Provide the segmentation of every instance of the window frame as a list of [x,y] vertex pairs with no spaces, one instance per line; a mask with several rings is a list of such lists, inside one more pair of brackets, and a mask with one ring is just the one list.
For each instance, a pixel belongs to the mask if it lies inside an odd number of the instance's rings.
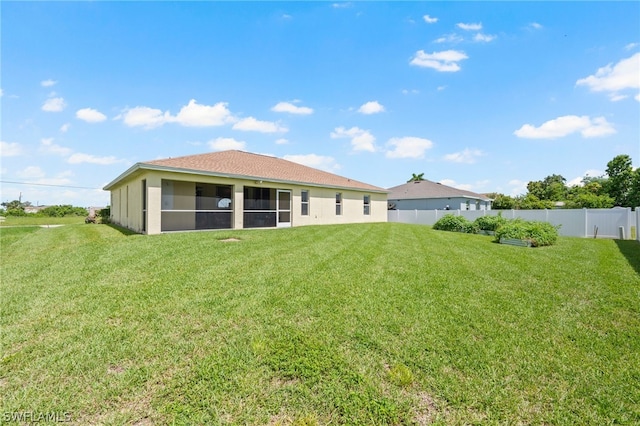
[[300,197],[301,203],[301,216],[309,216],[310,214],[310,203],[309,190],[301,190],[301,199]]

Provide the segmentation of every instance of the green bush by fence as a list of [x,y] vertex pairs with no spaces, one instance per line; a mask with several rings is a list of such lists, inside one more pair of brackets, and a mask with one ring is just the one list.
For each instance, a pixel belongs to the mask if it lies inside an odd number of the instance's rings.
[[551,245],[557,242],[559,226],[550,225],[550,223],[537,221],[527,221],[520,219],[508,220],[500,215],[496,216],[485,216],[477,218],[473,223],[462,216],[455,216],[451,214],[447,214],[436,222],[433,226],[433,229],[446,231],[470,233],[477,233],[481,230],[486,231],[495,231],[496,242],[503,238],[508,239],[517,239],[530,242],[535,247]]
[[510,239],[517,239],[529,241],[533,247],[546,246],[556,244],[558,237],[558,227],[546,222],[534,221],[527,221],[519,219],[509,221],[498,228],[495,235],[495,239],[499,242],[501,238]]

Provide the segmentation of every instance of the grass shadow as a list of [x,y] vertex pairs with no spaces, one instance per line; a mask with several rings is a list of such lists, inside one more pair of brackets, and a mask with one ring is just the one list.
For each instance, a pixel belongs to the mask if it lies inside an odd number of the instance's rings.
[[638,275],[640,275],[640,242],[633,240],[615,240],[617,246],[620,251],[630,264]]
[[136,232],[126,228],[110,223],[106,224],[101,224],[107,226],[117,231],[123,235],[126,236],[136,235],[140,235],[140,234]]

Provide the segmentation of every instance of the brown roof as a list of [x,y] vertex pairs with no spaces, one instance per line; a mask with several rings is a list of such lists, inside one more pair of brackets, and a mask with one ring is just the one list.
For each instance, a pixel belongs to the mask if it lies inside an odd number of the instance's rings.
[[166,168],[172,171],[182,171],[187,172],[194,171],[217,176],[244,178],[293,183],[305,183],[317,186],[364,190],[378,192],[387,192],[385,189],[282,159],[270,156],[234,150],[155,160],[140,163],[104,188],[108,188],[127,175],[140,168],[146,169],[153,168]]
[[437,198],[463,197],[484,200],[490,200],[490,198],[484,196],[473,192],[455,188],[427,180],[420,181],[412,181],[404,184],[389,188],[388,200],[414,199]]

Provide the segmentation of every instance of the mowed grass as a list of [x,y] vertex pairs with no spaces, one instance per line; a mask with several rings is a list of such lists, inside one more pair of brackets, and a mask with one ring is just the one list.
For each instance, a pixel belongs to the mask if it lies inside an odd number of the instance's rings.
[[[429,227],[389,223],[279,229],[166,234],[155,236],[128,235],[106,225],[70,225],[57,228],[0,228],[2,272],[2,365],[0,383],[3,412],[70,413],[74,424],[263,424],[267,425],[382,424],[640,424],[640,243],[562,237],[556,246],[532,249],[494,244],[490,237],[434,231]],[[224,242],[229,236],[241,241]]]
[[21,226],[33,226],[56,225],[64,224],[64,225],[84,223],[85,217],[81,216],[53,217],[38,216],[32,215],[25,216],[6,216],[4,221],[0,222],[0,227]]

